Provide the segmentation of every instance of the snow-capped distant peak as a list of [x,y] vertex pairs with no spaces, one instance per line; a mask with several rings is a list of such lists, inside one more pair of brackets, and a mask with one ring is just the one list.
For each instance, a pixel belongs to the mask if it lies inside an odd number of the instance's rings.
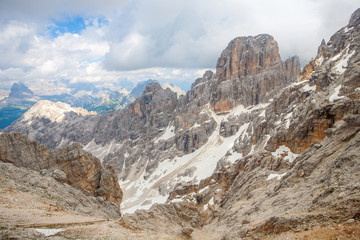
[[74,112],[81,116],[92,115],[96,115],[96,112],[89,112],[86,110],[82,108],[76,107],[72,107],[68,104],[60,102],[56,102],[56,103],[46,100],[42,100],[40,101],[39,101],[32,107],[26,112],[24,113],[23,118],[25,121],[29,121],[28,124],[31,124],[32,120],[38,117],[43,119],[43,117],[48,119],[52,122],[58,122],[58,123],[63,121],[65,116],[65,113],[70,112]]
[[185,95],[187,93],[179,87],[172,85],[169,83],[165,83],[160,86],[164,89],[170,88],[169,89],[172,91],[176,93],[177,93],[177,94],[178,99],[181,95]]
[[128,89],[123,88],[118,92],[124,94],[126,96],[128,96],[129,95],[131,91],[126,90]]

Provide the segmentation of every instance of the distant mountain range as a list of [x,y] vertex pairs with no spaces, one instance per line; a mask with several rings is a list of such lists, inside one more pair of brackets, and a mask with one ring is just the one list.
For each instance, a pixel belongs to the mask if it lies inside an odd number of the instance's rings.
[[[0,100],[0,130],[10,125],[13,121],[17,119],[36,103],[40,100],[48,100],[54,102],[61,102],[69,104],[73,107],[80,107],[90,111],[94,111],[100,114],[105,114],[112,109],[117,111],[125,108],[138,97],[143,93],[147,84],[151,82],[157,82],[155,80],[150,79],[146,81],[138,83],[130,92],[125,89],[119,91],[115,91],[104,87],[100,88],[91,83],[85,82],[70,83],[68,80],[64,80],[49,82],[40,82],[34,85],[34,91],[30,90],[23,82],[14,83],[8,96]],[[166,83],[164,87],[168,87],[179,94],[185,94],[185,92],[179,88]]]

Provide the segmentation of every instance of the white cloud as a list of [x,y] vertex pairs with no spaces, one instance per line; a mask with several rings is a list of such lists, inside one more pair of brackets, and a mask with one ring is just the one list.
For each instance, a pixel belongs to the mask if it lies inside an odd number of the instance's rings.
[[[312,0],[296,1],[286,1],[280,0],[268,1],[264,0],[252,1],[235,1],[231,0],[217,1],[213,0],[185,1],[138,1],[128,14],[113,16],[111,29],[118,29],[120,41],[115,37],[112,41],[109,52],[105,59],[106,69],[117,70],[137,69],[144,67],[214,67],[218,57],[229,41],[238,36],[256,35],[262,33],[268,33],[274,36],[280,47],[280,53],[283,59],[295,55],[299,56],[303,65],[307,63],[316,53],[318,46],[323,38],[329,39],[330,35],[346,24],[351,14],[357,8],[357,1],[350,0],[338,2],[333,0],[327,1]],[[123,54],[124,50],[119,46],[124,46],[124,40],[131,36],[135,32],[141,36],[147,36],[144,40],[137,43],[137,47],[142,51],[135,51],[130,54]],[[129,18],[133,20],[123,29],[115,27],[127,20],[123,18]],[[335,22],[329,13],[337,12]]]
[[[262,33],[270,33],[278,42],[282,59],[297,54],[301,59],[303,65],[316,54],[317,48],[323,37],[327,40],[337,30],[346,24],[351,14],[358,6],[358,1],[352,0],[337,1],[333,0],[315,0],[291,1],[277,0],[272,1],[262,0],[247,1],[237,0],[199,0],[195,1],[185,0],[166,1],[162,0],[126,0],[122,1],[112,0],[108,1],[84,0],[71,1],[67,0],[37,0],[35,5],[33,1],[19,0],[1,0],[0,5],[0,86],[8,85],[14,81],[36,81],[36,79],[47,79],[66,78],[72,81],[113,82],[125,80],[137,82],[150,78],[177,83],[186,82],[190,84],[207,68],[214,68],[218,57],[229,41],[238,36],[254,35]],[[50,36],[46,29],[53,24],[52,19],[61,20],[72,16],[81,16],[85,19],[86,29],[77,34],[67,33],[54,37]],[[106,24],[99,24],[99,19],[106,19]]]

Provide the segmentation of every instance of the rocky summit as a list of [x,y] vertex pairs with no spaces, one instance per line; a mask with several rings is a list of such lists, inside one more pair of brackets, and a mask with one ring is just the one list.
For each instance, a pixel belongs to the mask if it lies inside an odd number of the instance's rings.
[[[0,156],[3,161],[35,170],[44,169],[51,172],[53,166],[64,173],[78,169],[79,158],[93,158],[90,153],[100,159],[103,165],[113,167],[124,194],[121,205],[123,218],[84,226],[66,226],[56,237],[84,239],[96,239],[101,238],[116,239],[120,236],[135,239],[357,239],[360,234],[360,187],[359,182],[360,160],[360,8],[351,17],[348,25],[336,32],[327,43],[323,41],[319,46],[317,55],[301,71],[298,57],[291,57],[284,61],[280,58],[278,45],[272,36],[264,34],[253,37],[240,37],[231,41],[218,59],[215,73],[208,71],[193,83],[190,91],[181,96],[155,82],[149,83],[141,96],[121,112],[111,112],[106,115],[79,115],[72,112],[65,113],[61,122],[51,121],[40,114],[30,118],[22,117],[7,128],[4,132],[18,132],[38,141],[51,149],[33,142],[18,134],[1,134],[6,146]],[[107,185],[99,196],[106,196],[116,184],[114,175],[108,174]],[[21,151],[12,150],[8,151],[12,138],[23,139]],[[77,159],[73,165],[62,164],[65,155]],[[18,231],[24,231],[25,236],[33,236],[31,230],[11,226]],[[91,163],[84,172],[86,176],[93,172]],[[5,164],[1,169],[15,167]]]
[[283,63],[280,58],[278,45],[272,36],[264,34],[253,37],[240,37],[231,41],[218,60],[216,67],[216,74],[218,78],[217,85],[211,101],[216,112],[227,111],[240,104],[245,106],[256,105],[269,100],[273,92],[293,82],[300,71],[300,66],[298,57],[293,57],[288,59]]

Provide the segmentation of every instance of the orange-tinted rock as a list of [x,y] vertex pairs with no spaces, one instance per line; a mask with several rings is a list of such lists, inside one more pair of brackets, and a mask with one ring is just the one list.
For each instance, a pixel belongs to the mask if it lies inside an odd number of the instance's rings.
[[279,53],[278,45],[271,35],[259,35],[255,37],[238,37],[231,41],[218,60],[216,68],[216,73],[221,81],[228,79],[233,76],[240,77],[257,74],[278,62],[281,61]]
[[221,99],[220,101],[215,104],[214,108],[215,112],[224,112],[228,111],[232,109],[232,107],[228,100]]
[[263,34],[253,37],[240,37],[231,41],[218,60],[216,68],[217,81],[213,88],[211,104],[215,112],[229,111],[234,106],[241,104],[245,106],[254,105],[267,101],[271,98],[276,90],[287,85],[295,80],[300,70],[300,65],[297,57],[293,57],[288,59],[283,63],[280,58],[278,45],[272,36]]
[[59,149],[49,150],[44,145],[40,145],[37,141],[31,141],[24,136],[18,133],[13,133],[9,134],[0,134],[0,161],[11,163],[19,167],[23,167],[38,171],[45,170],[51,171],[60,170],[64,172],[66,176],[65,178],[55,178],[80,190],[89,195],[96,196],[100,196],[107,200],[120,205],[122,198],[122,193],[115,173],[112,168],[106,168],[102,167],[100,160],[89,153],[83,150],[80,144],[75,144]]
[[314,71],[316,66],[314,60],[312,60],[307,64],[305,65],[298,78],[298,81],[301,82],[305,80],[308,80],[310,76],[313,72]]

